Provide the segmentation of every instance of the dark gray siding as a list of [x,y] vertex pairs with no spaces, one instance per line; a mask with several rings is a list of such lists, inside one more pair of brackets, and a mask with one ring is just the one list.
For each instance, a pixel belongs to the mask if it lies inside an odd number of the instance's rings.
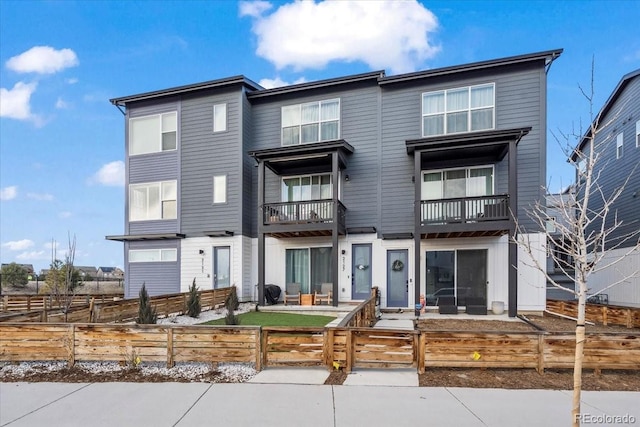
[[[377,226],[379,222],[378,218],[379,192],[379,157],[380,135],[378,86],[358,87],[340,91],[324,91],[320,94],[289,98],[257,103],[252,109],[254,150],[281,147],[281,106],[330,99],[339,98],[341,111],[340,136],[354,147],[354,154],[347,158],[347,169],[343,171],[342,194],[342,201],[347,208],[347,227]],[[265,201],[270,202],[281,201],[281,178],[267,170],[265,180]],[[257,207],[257,169],[252,167],[253,199],[252,206]],[[348,174],[350,178],[349,182],[345,182],[343,177]],[[256,232],[255,223],[251,229]]]
[[128,253],[129,249],[143,249],[174,248],[178,248],[178,261],[180,258],[179,240],[165,240],[159,241],[130,242],[125,243],[125,262],[128,267],[126,272],[127,276],[125,282],[125,298],[137,298],[144,282],[150,296],[175,293],[180,292],[180,271],[179,262],[160,262],[138,263],[128,263]]
[[256,237],[257,233],[251,228],[257,219],[257,204],[254,195],[258,188],[253,186],[252,177],[256,165],[255,160],[247,154],[253,147],[252,110],[252,106],[243,92],[241,96],[242,108],[242,145],[240,155],[242,166],[242,234],[249,236]]
[[[510,66],[488,72],[461,73],[459,77],[436,78],[409,85],[384,86],[382,92],[382,201],[381,214],[382,218],[381,233],[410,232],[413,228],[413,157],[407,155],[404,141],[421,137],[421,93],[430,91],[486,83],[495,83],[496,103],[496,129],[502,129],[532,126],[532,131],[518,144],[518,215],[522,226],[529,230],[537,230],[537,226],[527,217],[525,209],[543,196],[542,187],[545,183],[545,95],[540,93],[546,91],[543,62],[536,64]],[[507,169],[508,164],[506,159],[496,165],[495,192],[506,193],[508,184]]]
[[[181,169],[182,173],[180,186],[181,202],[181,232],[190,235],[202,235],[202,231],[215,230],[228,230],[239,233],[241,224],[242,175],[239,156],[241,149],[241,123],[240,119],[241,109],[239,89],[231,91],[203,96],[184,98],[182,102],[180,127],[181,131]],[[227,202],[223,204],[213,204],[213,175],[227,175]],[[213,133],[213,105],[227,103],[227,131]]]
[[[598,181],[605,196],[609,197],[629,179],[622,193],[611,207],[605,226],[609,228],[614,224],[615,216],[622,222],[622,226],[611,234],[607,248],[619,243],[624,237],[640,229],[640,176],[640,148],[636,148],[636,123],[640,118],[640,75],[629,82],[612,105],[605,117],[601,118],[600,123],[608,125],[599,134],[596,140],[596,146],[601,156],[596,164],[596,174],[601,174]],[[621,159],[616,159],[616,141],[617,135],[623,132],[623,155]],[[601,210],[603,206],[603,200],[596,195],[591,200],[589,208],[595,211]],[[635,245],[638,240],[637,234],[634,239],[627,240],[621,247],[630,247]],[[592,228],[587,231],[592,233],[596,228]],[[595,227],[600,227],[596,222]]]

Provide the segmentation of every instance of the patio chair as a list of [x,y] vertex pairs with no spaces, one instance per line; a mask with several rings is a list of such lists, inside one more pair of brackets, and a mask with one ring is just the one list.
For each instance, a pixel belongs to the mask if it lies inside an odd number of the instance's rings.
[[288,302],[295,303],[299,305],[301,304],[301,283],[288,283],[285,290],[284,297],[284,305],[287,305]]
[[454,296],[440,296],[437,303],[440,314],[458,314],[458,309],[456,299]]
[[332,295],[333,283],[322,283],[320,293],[316,289],[315,294],[314,301],[316,305],[320,305],[322,302],[326,302],[328,306],[332,304]]

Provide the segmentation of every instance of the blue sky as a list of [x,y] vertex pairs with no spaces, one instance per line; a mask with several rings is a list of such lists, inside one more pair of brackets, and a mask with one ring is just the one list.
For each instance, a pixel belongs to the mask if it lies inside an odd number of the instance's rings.
[[[58,244],[57,257],[63,257],[69,234],[77,236],[76,265],[123,266],[123,244],[104,240],[104,236],[124,233],[124,123],[122,114],[107,101],[111,98],[242,74],[266,87],[384,69],[390,75],[553,49],[564,48],[564,53],[552,66],[548,76],[548,129],[567,132],[589,123],[589,107],[577,86],[590,87],[591,61],[595,57],[595,111],[599,109],[623,75],[640,67],[640,5],[635,1],[471,1],[337,2],[125,1],[0,1],[0,261],[30,263],[40,270],[50,264],[52,239]],[[553,136],[548,136],[548,178],[552,192],[570,183],[573,174]]]

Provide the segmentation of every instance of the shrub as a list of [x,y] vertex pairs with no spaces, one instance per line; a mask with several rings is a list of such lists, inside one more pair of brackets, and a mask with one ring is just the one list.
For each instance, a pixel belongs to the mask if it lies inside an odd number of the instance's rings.
[[1,267],[2,283],[11,285],[17,288],[24,288],[28,283],[28,272],[25,268],[18,264],[14,263],[10,263]]
[[192,284],[189,289],[189,294],[187,304],[187,315],[193,318],[197,318],[201,312],[200,296],[198,293],[196,286],[196,280],[194,277]]
[[226,298],[225,302],[225,306],[229,312],[234,311],[238,309],[239,307],[239,303],[237,295],[235,286],[231,288],[231,292],[229,294]]
[[145,283],[143,283],[142,287],[139,293],[139,298],[138,317],[136,320],[136,324],[155,324],[157,321],[157,314],[155,308],[151,305],[150,301],[149,296],[146,289]]
[[236,314],[232,311],[228,311],[225,317],[225,324],[228,325],[239,325],[240,323],[239,316],[235,315]]

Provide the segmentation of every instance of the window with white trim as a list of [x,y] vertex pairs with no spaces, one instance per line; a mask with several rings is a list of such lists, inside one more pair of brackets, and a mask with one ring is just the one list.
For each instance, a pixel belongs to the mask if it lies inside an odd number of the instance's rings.
[[339,138],[340,130],[340,99],[330,99],[321,101],[285,106],[281,108],[282,146],[286,146],[325,141],[335,140]]
[[422,136],[426,137],[431,136],[493,129],[495,125],[495,83],[486,84],[422,93]]
[[616,142],[616,158],[619,159],[623,157],[623,133],[621,133],[617,135]]
[[166,113],[133,118],[129,119],[129,155],[135,155],[153,153],[167,151],[176,150],[177,146],[177,112]]
[[177,262],[177,249],[173,248],[169,248],[167,249],[143,249],[129,250],[129,255],[128,259],[130,263],[151,262]]
[[129,198],[129,221],[135,221],[173,219],[177,219],[177,181],[164,181],[160,182],[137,184],[131,184],[129,187],[130,191]]
[[636,148],[640,148],[640,120],[636,122]]
[[213,176],[213,203],[216,204],[222,203],[226,203],[227,185],[226,186],[227,176],[225,175]]
[[227,130],[227,104],[218,104],[213,106],[213,132],[222,132]]
[[311,175],[288,177],[282,179],[282,201],[287,202],[291,202],[315,200],[324,200],[332,198],[332,183],[331,174],[324,174],[320,175]]

